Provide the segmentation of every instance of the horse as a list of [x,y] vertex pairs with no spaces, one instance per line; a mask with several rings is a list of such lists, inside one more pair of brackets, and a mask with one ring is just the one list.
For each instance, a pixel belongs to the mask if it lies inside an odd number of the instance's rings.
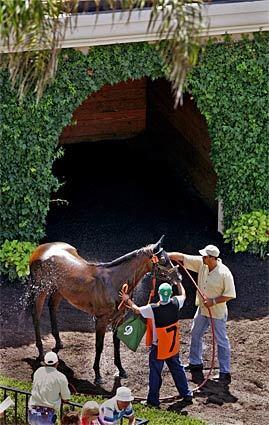
[[58,329],[56,315],[57,310],[62,299],[66,300],[75,307],[95,317],[95,331],[96,335],[95,348],[95,360],[93,366],[95,377],[95,384],[103,383],[100,371],[100,359],[103,349],[105,332],[108,324],[112,323],[114,350],[114,364],[118,369],[120,378],[129,377],[121,364],[120,351],[120,341],[117,336],[116,329],[120,322],[122,314],[118,309],[120,302],[119,291],[124,283],[128,283],[128,292],[131,293],[146,273],[151,272],[154,268],[152,260],[153,256],[160,257],[163,269],[171,270],[172,264],[168,256],[164,257],[162,246],[163,236],[158,242],[124,255],[110,262],[104,263],[97,263],[89,262],[79,256],[75,247],[63,242],[46,243],[38,246],[31,256],[29,260],[31,281],[29,292],[32,298],[32,315],[35,332],[36,344],[39,354],[38,359],[42,360],[44,355],[40,329],[40,320],[45,300],[49,295],[49,310],[52,334],[55,340],[55,349],[57,353],[63,346]]

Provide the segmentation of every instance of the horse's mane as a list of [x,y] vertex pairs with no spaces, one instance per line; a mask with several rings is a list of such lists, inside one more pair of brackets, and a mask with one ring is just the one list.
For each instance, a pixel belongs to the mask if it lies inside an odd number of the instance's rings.
[[145,251],[145,248],[141,248],[143,249],[136,250],[130,253],[128,253],[110,262],[102,263],[96,263],[95,265],[98,267],[104,267],[109,268],[120,265],[123,263],[128,261],[136,257],[141,251]]

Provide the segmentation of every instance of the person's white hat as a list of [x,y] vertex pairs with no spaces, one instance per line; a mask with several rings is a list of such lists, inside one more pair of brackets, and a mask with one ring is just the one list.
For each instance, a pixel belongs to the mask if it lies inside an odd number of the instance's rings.
[[130,402],[134,400],[134,398],[132,395],[131,390],[127,387],[122,386],[122,387],[117,388],[116,395],[116,399],[117,401]]
[[88,401],[83,405],[82,409],[81,414],[82,412],[82,416],[85,416],[85,413],[89,413],[88,412],[92,414],[99,414],[99,404],[95,401]]
[[216,246],[212,245],[208,245],[203,249],[199,250],[199,253],[203,256],[209,256],[218,257],[220,253],[219,249]]
[[58,357],[56,353],[51,351],[52,352],[47,352],[44,358],[44,361],[46,365],[55,365],[58,361]]

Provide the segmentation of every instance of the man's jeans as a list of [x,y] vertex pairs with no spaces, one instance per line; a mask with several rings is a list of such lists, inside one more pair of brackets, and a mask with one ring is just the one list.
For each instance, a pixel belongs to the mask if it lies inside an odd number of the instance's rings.
[[55,424],[57,417],[55,412],[54,410],[45,408],[33,406],[34,407],[29,408],[28,411],[28,423],[31,425],[48,425]]
[[192,392],[189,390],[185,372],[184,368],[179,359],[178,354],[172,357],[165,360],[157,360],[157,346],[152,345],[150,350],[149,361],[150,372],[149,377],[149,391],[147,399],[147,402],[152,405],[157,407],[160,403],[159,398],[159,393],[162,382],[161,374],[165,361],[171,373],[177,389],[179,393],[182,397],[191,396]]
[[[198,308],[196,313],[194,317],[191,329],[191,345],[190,350],[189,363],[194,365],[203,363],[203,359],[202,355],[203,351],[202,338],[207,329],[211,325],[211,321],[209,317],[204,316],[200,314],[200,309]],[[218,359],[219,363],[220,373],[230,373],[230,362],[231,352],[229,340],[227,334],[226,328],[227,316],[223,319],[213,319],[214,324],[215,336],[218,352]]]

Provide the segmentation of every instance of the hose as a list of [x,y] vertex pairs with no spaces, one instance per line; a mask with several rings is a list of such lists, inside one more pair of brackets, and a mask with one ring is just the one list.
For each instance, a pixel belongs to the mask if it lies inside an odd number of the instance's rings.
[[[197,386],[197,387],[192,390],[193,392],[198,390],[203,387],[208,380],[214,368],[215,358],[215,332],[214,323],[210,307],[206,306],[207,309],[209,314],[211,326],[212,336],[212,350],[211,365],[207,374],[203,382]],[[184,264],[179,263],[191,280],[193,284],[194,284],[202,299],[205,300],[205,296],[202,292],[189,272],[183,265]]]
[[[210,319],[212,335],[212,350],[211,365],[207,374],[203,382],[193,389],[192,392],[195,392],[199,390],[205,385],[209,378],[214,368],[215,358],[215,334],[214,323],[211,312],[210,307],[206,306],[208,310],[209,315]],[[202,292],[189,272],[180,261],[179,263],[180,265],[184,270],[196,288],[202,299],[205,300],[205,296]],[[177,396],[173,396],[160,398],[160,401],[167,401],[167,402],[182,398],[179,395]],[[122,292],[127,293],[128,291],[128,284],[124,284],[122,287]],[[135,397],[134,401],[142,401],[147,400],[143,397]],[[120,310],[124,303],[122,300],[118,307],[118,310]],[[76,389],[73,385],[69,383],[69,385],[71,385],[75,391],[75,393],[77,393]],[[152,277],[156,280],[155,276]],[[155,290],[155,286],[154,284],[154,288]]]

